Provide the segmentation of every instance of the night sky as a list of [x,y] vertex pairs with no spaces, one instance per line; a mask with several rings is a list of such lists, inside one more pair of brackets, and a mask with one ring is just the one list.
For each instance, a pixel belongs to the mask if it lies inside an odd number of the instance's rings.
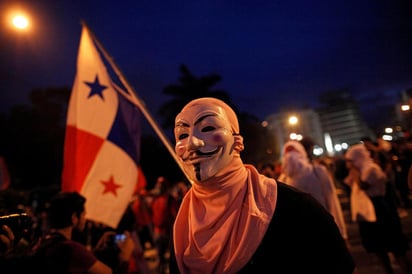
[[[271,1],[195,1],[145,1],[2,1],[0,5],[2,24],[0,32],[0,109],[6,111],[13,105],[27,102],[27,94],[34,88],[71,86],[74,80],[77,53],[81,31],[81,19],[85,21],[102,43],[152,113],[156,113],[160,104],[170,98],[162,94],[162,90],[166,85],[178,83],[180,64],[185,64],[195,76],[201,76],[217,72],[223,79],[215,88],[227,91],[240,110],[251,113],[262,119],[274,112],[287,107],[317,106],[318,96],[322,92],[346,88],[350,90],[360,102],[364,110],[376,110],[379,105],[395,101],[398,92],[412,87],[412,4],[405,0],[371,1],[348,0],[344,1],[309,1],[305,0]],[[33,25],[29,33],[22,34],[10,29],[5,21],[7,11],[18,4],[32,17]]]

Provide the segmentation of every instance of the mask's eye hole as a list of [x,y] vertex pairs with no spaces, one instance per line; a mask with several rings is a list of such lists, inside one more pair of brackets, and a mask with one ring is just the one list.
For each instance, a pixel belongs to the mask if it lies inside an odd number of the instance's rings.
[[181,134],[178,136],[178,140],[180,140],[184,139],[188,137],[188,134],[184,133],[186,134]]
[[209,126],[205,126],[207,127],[202,128],[201,132],[207,132],[215,130],[215,127]]

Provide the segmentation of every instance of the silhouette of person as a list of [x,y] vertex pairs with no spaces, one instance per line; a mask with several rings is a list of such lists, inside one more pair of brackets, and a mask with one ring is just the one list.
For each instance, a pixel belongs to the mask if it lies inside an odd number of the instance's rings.
[[315,163],[311,163],[305,149],[299,141],[291,140],[284,144],[283,151],[283,159],[282,172],[278,179],[278,180],[295,187],[302,191],[309,193],[322,204],[329,213],[334,217],[335,221],[339,228],[344,239],[348,241],[348,234],[341,206],[333,180],[325,166]]
[[385,198],[386,190],[387,176],[380,166],[372,159],[370,153],[364,144],[356,144],[351,146],[344,155],[349,173],[344,182],[351,187],[351,213],[353,221],[357,221],[363,246],[367,252],[375,254],[388,274],[394,273],[388,254],[389,251],[394,255],[402,269],[407,273],[412,273],[412,269],[406,257],[406,252],[409,248],[407,237],[402,230],[402,225],[395,206]]

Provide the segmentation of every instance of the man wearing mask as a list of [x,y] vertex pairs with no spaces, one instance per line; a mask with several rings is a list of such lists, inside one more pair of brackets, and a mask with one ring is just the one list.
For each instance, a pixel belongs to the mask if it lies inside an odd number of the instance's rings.
[[174,224],[170,263],[170,273],[259,273],[263,269],[273,269],[273,273],[336,273],[347,274],[356,273],[353,259],[331,215],[310,195],[258,173],[253,165],[243,164],[240,153],[244,148],[236,114],[225,102],[214,98],[201,98],[189,102],[176,117],[174,133],[176,140],[175,151],[193,185],[184,197]]

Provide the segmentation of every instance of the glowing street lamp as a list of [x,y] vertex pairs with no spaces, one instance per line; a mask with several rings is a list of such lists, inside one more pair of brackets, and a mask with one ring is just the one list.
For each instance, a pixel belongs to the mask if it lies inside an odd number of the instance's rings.
[[30,30],[31,26],[31,20],[30,18],[25,11],[24,11],[19,7],[10,7],[6,13],[6,17],[5,17],[7,25],[11,28],[18,31],[23,32]]
[[404,114],[404,122],[406,131],[410,134],[412,130],[412,112],[410,110],[410,105],[408,104],[402,104],[401,106],[401,110]]
[[410,106],[406,104],[402,105],[401,106],[401,110],[404,111],[409,111],[410,110]]
[[385,129],[385,133],[389,134],[393,133],[393,128],[389,127],[386,127]]
[[298,122],[298,118],[296,116],[292,115],[293,116],[290,116],[288,120],[290,126],[291,125],[296,125]]
[[12,20],[12,23],[14,27],[20,30],[23,30],[28,28],[29,26],[29,21],[27,17],[21,14],[17,14],[19,15],[14,16]]

